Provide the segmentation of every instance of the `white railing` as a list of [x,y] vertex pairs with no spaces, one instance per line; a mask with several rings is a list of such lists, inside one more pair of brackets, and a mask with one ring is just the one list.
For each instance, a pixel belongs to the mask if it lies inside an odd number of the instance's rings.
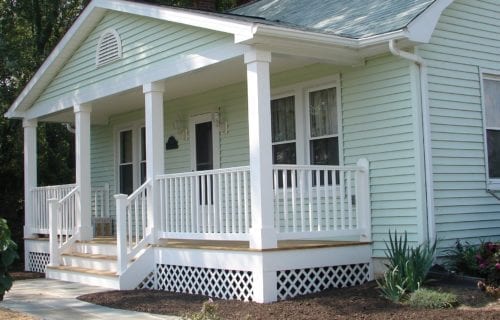
[[77,220],[80,213],[79,210],[79,187],[75,187],[60,200],[55,198],[48,199],[49,213],[49,222],[50,260],[50,266],[58,266],[60,263],[60,256],[76,239],[78,231],[78,224]]
[[61,199],[77,186],[74,184],[66,184],[68,185],[63,185],[40,187],[33,188],[31,192],[33,207],[32,211],[29,215],[29,221],[27,221],[28,228],[30,229],[30,233],[37,234],[49,234],[49,212],[48,199]]
[[96,187],[92,189],[92,216],[95,218],[110,218],[109,205],[109,184],[105,183],[102,187]]
[[248,233],[251,226],[250,191],[250,179],[249,166],[232,168],[163,175],[157,177],[160,190],[160,221],[159,236],[165,238],[228,240],[248,240]]
[[362,240],[370,240],[370,224],[368,169],[368,161],[363,159],[358,162],[357,166],[323,166],[301,165],[273,165],[275,227],[278,233],[278,239],[300,239],[342,236],[360,236]]
[[133,260],[138,253],[148,245],[148,239],[149,235],[147,230],[148,224],[148,207],[152,210],[150,202],[148,203],[151,193],[151,180],[148,180],[129,196],[121,194],[115,195],[116,203],[117,248],[118,254],[117,258],[118,262],[118,273],[122,274],[127,268],[128,263]]

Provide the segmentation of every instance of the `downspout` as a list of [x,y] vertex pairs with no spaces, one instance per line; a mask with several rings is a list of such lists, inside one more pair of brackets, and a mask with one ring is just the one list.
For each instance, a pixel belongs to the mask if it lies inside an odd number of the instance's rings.
[[425,184],[426,194],[427,228],[427,237],[429,243],[435,243],[436,237],[434,207],[434,192],[433,185],[432,162],[431,132],[430,123],[430,113],[428,91],[428,79],[427,66],[423,58],[415,54],[409,52],[403,51],[396,47],[395,40],[389,40],[389,46],[390,52],[394,55],[410,61],[416,64],[419,70],[420,86],[420,99],[422,115],[422,119],[424,160]]

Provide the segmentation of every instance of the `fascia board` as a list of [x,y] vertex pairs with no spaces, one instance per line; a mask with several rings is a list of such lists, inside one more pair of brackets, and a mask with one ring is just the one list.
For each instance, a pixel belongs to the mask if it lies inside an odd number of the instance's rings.
[[412,41],[424,43],[428,43],[438,23],[442,13],[454,0],[437,0],[433,3],[424,11],[411,22],[407,27],[408,35],[408,39]]

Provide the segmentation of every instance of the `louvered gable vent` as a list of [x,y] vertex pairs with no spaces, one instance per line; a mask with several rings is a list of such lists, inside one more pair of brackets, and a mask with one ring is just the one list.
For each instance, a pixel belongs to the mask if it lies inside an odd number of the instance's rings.
[[119,34],[113,29],[109,29],[104,31],[99,40],[96,53],[96,66],[99,67],[117,60],[122,57],[122,51],[121,40]]

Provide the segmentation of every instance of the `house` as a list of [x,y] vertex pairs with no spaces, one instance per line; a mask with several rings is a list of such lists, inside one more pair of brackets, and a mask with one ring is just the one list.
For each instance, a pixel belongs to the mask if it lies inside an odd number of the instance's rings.
[[[440,250],[452,246],[455,240],[500,239],[500,202],[495,192],[500,189],[500,96],[500,0],[437,0],[307,1],[307,9],[300,0],[258,0],[224,14],[113,0],[92,1],[9,109],[6,117],[23,119],[25,139],[26,269],[46,272],[47,277],[119,288],[148,288],[206,294],[214,297],[270,302],[332,287],[352,286],[368,281],[381,267],[388,230],[406,230],[412,244],[438,240]],[[60,186],[37,186],[36,161],[37,122],[71,123],[75,130],[76,184]]]

